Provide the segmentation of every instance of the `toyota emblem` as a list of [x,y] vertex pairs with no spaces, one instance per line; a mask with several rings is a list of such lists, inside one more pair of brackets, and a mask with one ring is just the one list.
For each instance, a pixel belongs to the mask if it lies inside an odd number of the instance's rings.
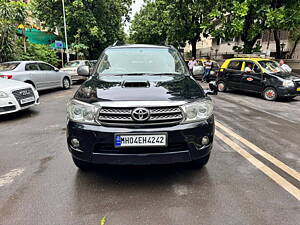
[[150,115],[150,111],[148,109],[144,108],[135,108],[132,112],[132,114],[131,115],[134,120],[139,121],[145,121],[149,119]]

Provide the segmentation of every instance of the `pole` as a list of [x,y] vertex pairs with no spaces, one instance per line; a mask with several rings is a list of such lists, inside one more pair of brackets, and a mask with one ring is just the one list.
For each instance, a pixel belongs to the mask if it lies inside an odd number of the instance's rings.
[[63,48],[61,48],[61,57],[62,65],[62,69],[64,66],[64,61]]
[[67,62],[69,62],[69,52],[68,45],[67,34],[66,23],[65,8],[64,4],[64,0],[62,0],[63,12],[63,16],[64,28],[65,40],[66,52],[67,58]]

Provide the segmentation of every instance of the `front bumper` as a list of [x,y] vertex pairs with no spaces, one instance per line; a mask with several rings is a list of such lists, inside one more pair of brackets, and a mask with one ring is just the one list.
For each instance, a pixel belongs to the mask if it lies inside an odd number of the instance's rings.
[[[211,119],[197,123],[185,124],[169,127],[136,129],[132,128],[126,128],[106,127],[94,125],[81,124],[76,122],[68,121],[67,130],[67,137],[68,147],[73,157],[83,161],[95,164],[133,165],[164,164],[169,164],[181,162],[188,162],[202,158],[208,155],[212,149],[214,134],[214,120],[213,117]],[[114,148],[114,137],[115,133],[124,133],[128,134],[141,133],[147,134],[148,133],[161,133],[163,132],[168,134],[168,146],[159,148],[151,147],[127,148]],[[76,149],[72,147],[70,143],[72,138],[78,139],[80,143],[80,147]],[[210,140],[209,144],[204,147],[201,143],[202,137],[208,136]]]
[[77,74],[70,74],[71,76],[72,81],[78,81],[82,80],[86,80],[89,78],[86,76],[80,76]]
[[298,91],[296,90],[300,87],[290,87],[288,88],[281,86],[277,88],[278,96],[281,97],[291,97],[300,96],[300,91]]
[[13,94],[11,93],[9,93],[7,98],[0,98],[0,115],[12,113],[29,108],[35,106],[39,104],[39,97],[38,93],[34,88],[33,90],[35,101],[33,102],[31,102],[22,106],[20,104]]

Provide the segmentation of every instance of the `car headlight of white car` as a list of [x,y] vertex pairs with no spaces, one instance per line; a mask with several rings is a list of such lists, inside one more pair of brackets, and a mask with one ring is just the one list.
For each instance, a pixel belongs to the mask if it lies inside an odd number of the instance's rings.
[[8,94],[2,91],[0,91],[0,98],[8,98],[9,97]]
[[67,109],[67,115],[69,120],[76,122],[87,123],[92,124],[96,124],[95,120],[95,116],[98,109],[97,107],[91,104],[90,104],[76,100],[73,99],[68,102]]
[[197,101],[183,105],[181,106],[182,112],[183,110],[184,118],[183,123],[189,123],[196,122],[200,121],[205,120],[211,117],[213,113],[213,104],[211,100],[206,99],[206,100]]
[[295,86],[293,81],[291,80],[284,80],[283,82],[283,86],[286,87],[294,87]]

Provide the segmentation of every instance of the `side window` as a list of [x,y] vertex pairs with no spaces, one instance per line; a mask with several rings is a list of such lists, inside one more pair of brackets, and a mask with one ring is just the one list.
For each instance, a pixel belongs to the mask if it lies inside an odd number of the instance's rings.
[[47,64],[43,63],[39,63],[39,66],[41,70],[46,71],[54,71],[55,70],[54,67],[51,66]]
[[25,67],[25,71],[35,71],[39,70],[39,68],[37,64],[35,63],[28,63],[30,64],[26,64]]
[[242,67],[243,61],[231,61],[228,66],[228,69],[237,70],[239,70],[240,71]]
[[256,64],[254,64],[254,69],[253,69],[255,73],[261,73],[262,72],[260,67]]

